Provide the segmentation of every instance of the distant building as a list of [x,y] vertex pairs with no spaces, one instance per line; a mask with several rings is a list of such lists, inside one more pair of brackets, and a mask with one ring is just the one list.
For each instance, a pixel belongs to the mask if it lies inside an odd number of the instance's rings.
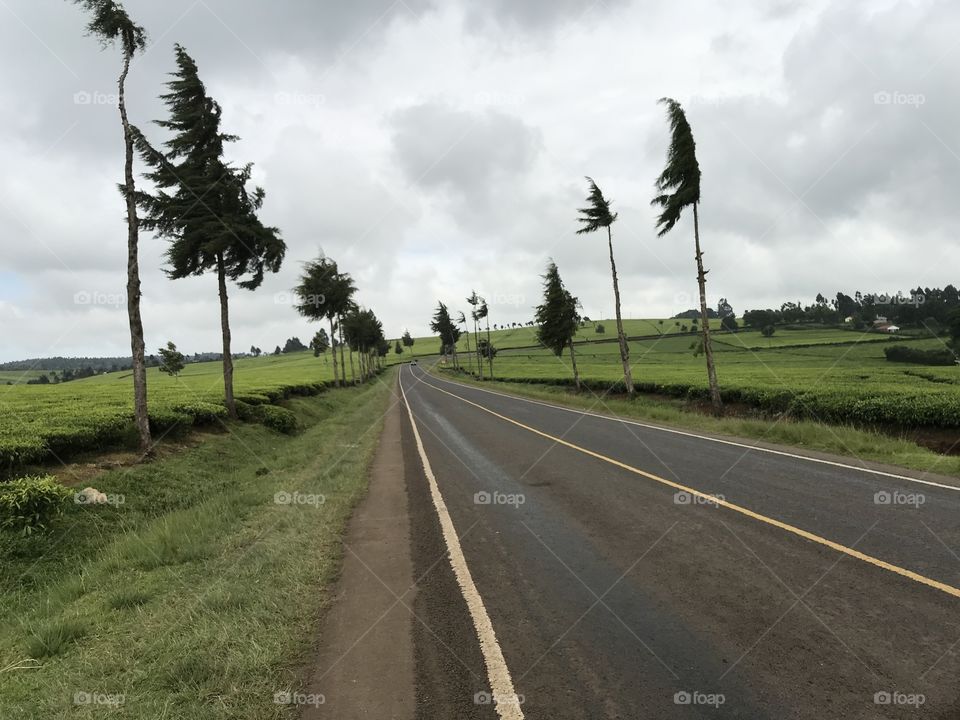
[[886,332],[891,333],[895,333],[899,331],[900,329],[899,327],[891,324],[886,326],[881,329]]

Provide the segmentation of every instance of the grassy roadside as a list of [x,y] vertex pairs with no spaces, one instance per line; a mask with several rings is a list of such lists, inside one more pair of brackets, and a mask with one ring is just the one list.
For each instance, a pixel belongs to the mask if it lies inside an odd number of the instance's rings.
[[685,408],[680,400],[655,398],[639,393],[634,400],[600,394],[587,390],[578,395],[571,388],[547,384],[479,381],[465,374],[439,369],[434,365],[430,372],[467,384],[578,409],[648,421],[666,426],[785,445],[948,476],[960,476],[960,457],[941,455],[921,447],[908,440],[895,438],[888,435],[850,427],[806,421],[782,420],[776,421],[734,417],[718,418]]
[[232,424],[230,433],[211,437],[196,447],[154,463],[101,476],[94,484],[109,497],[124,496],[122,505],[74,507],[50,533],[26,539],[0,532],[0,716],[6,718],[96,717],[147,718],[293,718],[297,709],[273,702],[275,693],[300,689],[299,669],[315,641],[318,616],[329,599],[324,590],[337,574],[341,558],[340,537],[353,506],[365,492],[368,468],[391,395],[392,371],[376,382],[285,402],[306,428],[293,438],[254,424]]

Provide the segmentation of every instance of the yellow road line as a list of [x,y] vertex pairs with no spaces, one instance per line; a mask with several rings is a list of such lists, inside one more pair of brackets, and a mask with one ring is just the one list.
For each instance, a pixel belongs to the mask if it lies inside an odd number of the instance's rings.
[[498,418],[567,447],[631,472],[675,489],[707,500],[720,506],[801,537],[893,573],[956,597],[960,599],[960,589],[890,563],[784,522],[758,513],[747,508],[637,468],[544,432],[496,412],[479,404],[429,383],[421,381],[422,384],[482,410]]

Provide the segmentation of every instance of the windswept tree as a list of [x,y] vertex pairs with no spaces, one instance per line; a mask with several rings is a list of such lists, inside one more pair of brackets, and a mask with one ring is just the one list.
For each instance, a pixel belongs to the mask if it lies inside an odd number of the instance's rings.
[[544,276],[544,294],[543,303],[536,307],[537,338],[540,343],[552,351],[557,357],[561,357],[565,348],[569,349],[572,368],[576,390],[580,391],[580,380],[576,362],[573,340],[581,320],[578,310],[579,302],[564,286],[555,263],[550,261]]
[[296,298],[295,309],[303,316],[315,321],[327,320],[330,328],[329,341],[333,348],[332,352],[334,380],[338,385],[342,383],[338,368],[336,332],[338,325],[337,320],[342,310],[340,294],[342,289],[339,270],[335,261],[322,255],[316,260],[306,262],[297,285],[293,291]]
[[480,315],[481,307],[485,307],[485,304],[475,291],[471,291],[471,295],[465,299],[471,306],[470,314],[474,325],[474,335],[477,339],[476,348],[476,353],[479,375],[479,379],[483,380],[483,363],[480,354],[480,347],[478,329],[478,323],[482,316]]
[[409,330],[405,330],[402,336],[401,340],[404,347],[410,348],[411,357],[413,352],[413,347],[415,343],[415,339],[410,334]]
[[444,356],[452,352],[454,367],[457,367],[456,345],[461,333],[451,318],[447,306],[443,303],[438,301],[438,305],[430,324],[431,330],[439,335],[441,342],[441,349]]
[[325,329],[321,327],[315,334],[310,343],[310,347],[314,352],[314,356],[318,357],[326,352],[330,345],[329,338]]
[[699,234],[698,204],[700,200],[700,184],[701,174],[697,159],[694,139],[683,109],[677,101],[664,97],[658,102],[666,106],[671,135],[665,168],[656,181],[655,186],[658,193],[650,203],[662,209],[657,221],[657,232],[659,237],[666,235],[675,225],[680,218],[684,207],[692,207],[695,243],[695,255],[700,304],[702,347],[706,362],[711,402],[716,413],[722,412],[722,403],[711,344],[705,284],[705,278],[708,271],[704,270]]
[[629,348],[623,327],[618,279],[612,244],[612,224],[616,221],[618,214],[610,211],[611,201],[606,199],[592,178],[587,177],[590,191],[587,201],[588,207],[579,209],[580,216],[578,220],[582,225],[577,234],[593,233],[605,227],[608,237],[608,246],[615,305],[615,314],[620,354],[623,370],[623,379],[628,393],[631,397],[635,391],[629,357]]
[[343,329],[345,342],[349,345],[352,353],[356,352],[359,358],[361,379],[365,380],[373,376],[374,369],[373,364],[379,355],[379,351],[383,337],[382,324],[371,310],[355,307],[350,310],[343,318]]
[[157,349],[160,360],[160,370],[165,373],[171,376],[178,376],[185,366],[185,358],[183,354],[179,352],[176,346],[172,341],[168,341],[166,347]]
[[459,312],[455,324],[464,326],[464,332],[466,340],[466,350],[469,360],[469,370],[472,376],[473,373],[473,356],[471,352],[469,327],[467,322],[467,318],[463,312]]
[[127,283],[126,287],[128,322],[130,333],[134,395],[134,416],[139,436],[140,452],[145,455],[151,452],[152,442],[148,417],[144,334],[140,309],[141,297],[138,252],[139,226],[133,165],[134,156],[135,132],[128,119],[125,100],[126,80],[134,54],[146,48],[146,34],[143,28],[132,21],[121,3],[110,0],[73,0],[91,16],[86,27],[89,34],[98,39],[103,46],[109,46],[119,41],[122,53],[122,67],[118,80],[118,108],[123,132],[125,156],[124,181],[119,187],[126,205],[127,239]]
[[138,130],[133,130],[137,147],[151,171],[148,176],[156,188],[156,195],[138,192],[137,201],[145,211],[144,227],[153,230],[170,241],[166,254],[168,277],[175,280],[214,271],[218,281],[223,352],[222,357],[226,408],[231,417],[237,417],[233,389],[233,369],[227,281],[233,281],[240,289],[254,290],[262,284],[266,272],[278,273],[287,248],[277,228],[265,226],[257,216],[266,195],[262,188],[247,189],[253,165],[236,168],[224,159],[224,145],[239,138],[220,132],[221,107],[207,95],[195,62],[180,45],[175,48],[177,70],[168,84],[169,92],[161,97],[169,109],[170,119],[155,122],[173,135],[164,143],[167,152],[156,151]]

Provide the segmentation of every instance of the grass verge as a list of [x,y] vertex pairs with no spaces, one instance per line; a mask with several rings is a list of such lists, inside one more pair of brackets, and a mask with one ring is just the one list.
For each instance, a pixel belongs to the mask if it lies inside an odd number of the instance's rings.
[[26,537],[0,532],[0,718],[100,717],[104,712],[116,718],[294,718],[297,708],[273,702],[276,694],[300,689],[300,671],[316,639],[318,617],[329,599],[326,589],[340,569],[342,532],[353,507],[366,490],[367,470],[391,396],[392,372],[369,384],[285,402],[305,429],[297,436],[282,435],[261,425],[232,423],[228,434],[212,436],[194,448],[150,464],[108,473],[96,479],[98,489],[119,500],[110,505],[76,506],[47,533]]
[[715,417],[685,407],[684,401],[653,397],[639,393],[632,401],[622,396],[608,396],[588,390],[577,394],[572,388],[549,384],[479,381],[463,373],[457,373],[434,366],[431,371],[443,377],[489,389],[578,409],[641,420],[674,428],[692,430],[789,446],[947,476],[960,476],[960,457],[942,455],[919,446],[909,439],[892,437],[888,434],[845,426],[802,420],[770,420],[736,417]]

